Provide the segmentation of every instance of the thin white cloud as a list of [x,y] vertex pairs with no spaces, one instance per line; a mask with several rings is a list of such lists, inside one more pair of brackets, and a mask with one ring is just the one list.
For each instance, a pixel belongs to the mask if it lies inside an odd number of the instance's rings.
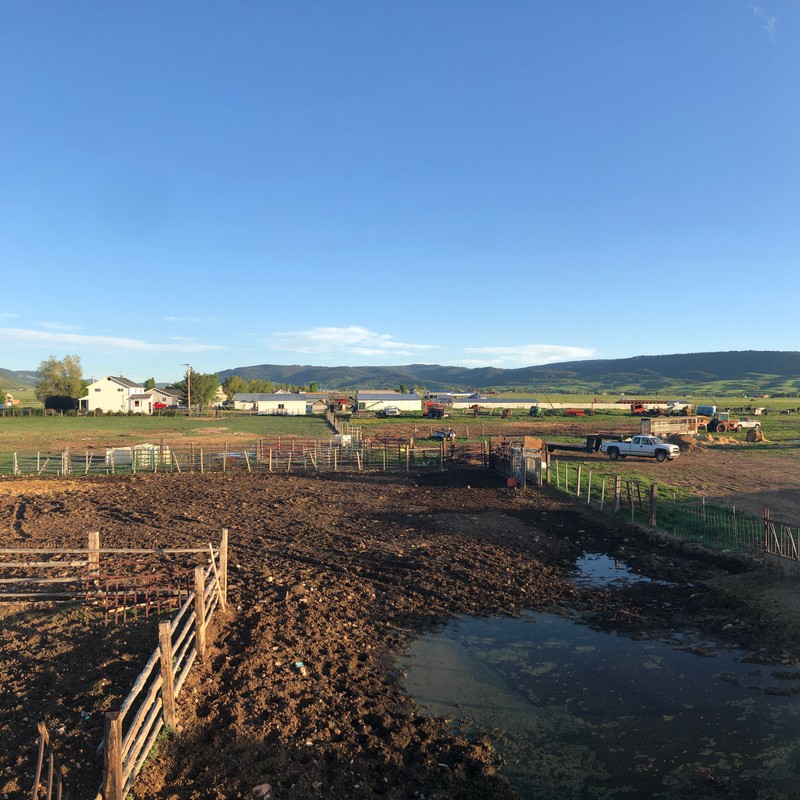
[[18,318],[19,314],[8,312],[0,312],[0,319],[11,319]]
[[753,5],[751,8],[754,15],[762,22],[764,30],[773,39],[777,23],[777,18],[770,16],[762,7]]
[[48,330],[59,331],[64,331],[64,332],[77,330],[78,326],[64,324],[59,322],[37,321],[35,324]]
[[560,345],[538,344],[528,344],[499,347],[479,347],[465,348],[463,352],[476,356],[458,361],[466,366],[493,366],[505,368],[512,368],[538,365],[585,359],[596,357],[596,351],[590,348]]
[[13,328],[0,328],[0,338],[5,344],[12,343],[23,346],[47,346],[57,348],[66,348],[87,349],[103,352],[156,352],[197,353],[227,350],[231,348],[219,345],[194,343],[190,342],[154,343],[136,339],[109,336],[87,335],[54,331],[47,331]]
[[186,323],[201,324],[212,323],[218,321],[217,319],[210,317],[207,318],[197,317],[164,316],[163,315],[162,320],[171,323],[188,324]]
[[359,326],[346,327],[319,327],[303,331],[276,332],[270,339],[268,345],[274,349],[308,354],[325,353],[340,353],[344,355],[356,355],[365,357],[411,355],[427,350],[436,349],[436,345],[421,344],[397,341],[391,335],[378,333]]

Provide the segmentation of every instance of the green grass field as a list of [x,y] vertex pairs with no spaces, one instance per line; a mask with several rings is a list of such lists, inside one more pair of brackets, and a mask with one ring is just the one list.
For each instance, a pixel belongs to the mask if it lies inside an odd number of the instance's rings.
[[124,446],[148,442],[157,443],[162,439],[172,444],[198,442],[212,439],[216,441],[288,435],[323,438],[333,435],[333,431],[323,418],[316,416],[289,417],[224,414],[218,416],[187,417],[183,416],[60,416],[46,417],[0,416],[0,452],[61,450],[67,447],[91,447]]

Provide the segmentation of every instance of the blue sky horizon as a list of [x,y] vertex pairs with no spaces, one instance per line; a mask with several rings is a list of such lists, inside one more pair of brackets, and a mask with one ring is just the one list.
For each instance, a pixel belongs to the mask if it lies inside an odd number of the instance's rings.
[[178,380],[188,364],[205,373],[264,363],[330,366],[429,364],[512,368],[578,360],[729,350],[800,350],[795,311],[800,232],[800,4],[779,0],[710,0],[702,4],[523,0],[385,3],[174,2],[147,5],[5,1],[0,12],[0,368],[32,371],[46,358],[79,354],[85,374]]

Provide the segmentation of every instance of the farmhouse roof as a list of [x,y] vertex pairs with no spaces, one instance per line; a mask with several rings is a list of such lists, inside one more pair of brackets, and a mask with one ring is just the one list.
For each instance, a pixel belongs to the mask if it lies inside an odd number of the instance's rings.
[[122,385],[129,388],[142,388],[142,383],[132,381],[124,377],[120,376],[108,376],[108,380],[111,380],[121,384]]
[[514,397],[474,397],[470,396],[467,401],[475,400],[476,404],[485,405],[493,405],[502,406],[510,404],[508,403],[521,404],[540,404],[539,400],[534,398]]
[[420,396],[417,392],[406,393],[402,393],[394,391],[362,391],[360,390],[356,392],[358,401],[381,401],[404,400],[421,400]]
[[305,393],[236,393],[234,396],[234,401],[239,402],[276,401],[296,400],[297,401],[306,401],[306,397]]
[[152,399],[152,393],[148,391],[144,393],[132,394],[130,395],[130,399],[140,399],[138,400],[147,399]]

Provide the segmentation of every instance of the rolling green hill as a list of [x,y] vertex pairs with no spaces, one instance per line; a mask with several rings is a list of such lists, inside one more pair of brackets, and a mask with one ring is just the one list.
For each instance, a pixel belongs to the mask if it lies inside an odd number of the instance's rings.
[[410,388],[416,385],[431,390],[474,390],[579,392],[672,393],[764,394],[790,396],[800,394],[800,351],[730,351],[724,352],[643,356],[621,359],[575,361],[513,369],[460,367],[424,364],[389,366],[324,367],[307,365],[256,365],[220,371],[220,380],[235,374],[247,380],[260,379],[280,384],[308,385],[313,382],[324,390],[397,388],[401,383]]

